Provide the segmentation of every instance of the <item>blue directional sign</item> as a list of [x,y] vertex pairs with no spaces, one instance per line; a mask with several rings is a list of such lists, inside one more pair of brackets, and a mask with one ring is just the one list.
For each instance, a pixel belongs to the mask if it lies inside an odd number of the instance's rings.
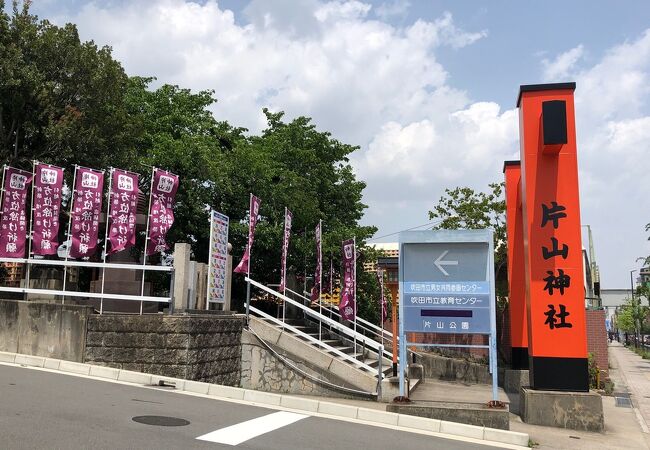
[[[458,230],[412,231],[400,233],[399,258],[399,289],[400,383],[400,395],[405,395],[405,375],[408,362],[406,350],[411,345],[418,347],[476,347],[489,349],[490,370],[493,378],[493,400],[497,399],[496,326],[494,282],[493,230]],[[482,334],[489,335],[489,345],[462,345],[428,342],[409,342],[407,333],[437,333]]]
[[491,260],[489,234],[484,230],[444,230],[446,231],[408,232],[400,234],[400,249],[401,295],[403,311],[404,332],[465,333],[489,334],[491,330],[491,314],[494,291],[491,280]]

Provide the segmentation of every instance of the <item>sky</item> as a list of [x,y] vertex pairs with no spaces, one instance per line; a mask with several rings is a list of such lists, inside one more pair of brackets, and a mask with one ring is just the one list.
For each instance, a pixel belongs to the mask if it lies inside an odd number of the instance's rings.
[[[129,1],[35,0],[31,11],[57,24],[77,23],[81,39],[111,46],[129,75],[156,76],[159,84],[170,83],[197,90],[213,89],[218,102],[212,109],[215,117],[256,132],[264,128],[263,107],[286,112],[286,117],[311,116],[318,128],[344,142],[360,147],[350,158],[358,177],[367,183],[363,202],[369,205],[362,223],[379,226],[379,237],[429,222],[428,213],[448,187],[466,186],[485,191],[489,183],[503,181],[503,160],[519,159],[517,93],[521,84],[576,81],[576,115],[582,223],[591,226],[602,288],[627,288],[638,257],[650,255],[650,244],[645,226],[650,220],[650,6],[647,1],[534,1],[338,0],[213,0],[192,2],[181,0],[133,0]],[[396,240],[395,234],[382,240]]]

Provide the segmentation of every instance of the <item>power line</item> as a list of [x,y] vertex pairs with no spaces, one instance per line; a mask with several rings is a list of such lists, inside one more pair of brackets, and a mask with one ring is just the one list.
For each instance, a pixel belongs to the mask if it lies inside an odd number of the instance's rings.
[[380,239],[398,234],[404,231],[411,231],[420,228],[432,225],[435,225],[440,223],[444,221],[446,219],[440,219],[435,221],[434,221],[402,230],[388,234],[376,237],[371,239],[367,239],[366,242],[374,241]]

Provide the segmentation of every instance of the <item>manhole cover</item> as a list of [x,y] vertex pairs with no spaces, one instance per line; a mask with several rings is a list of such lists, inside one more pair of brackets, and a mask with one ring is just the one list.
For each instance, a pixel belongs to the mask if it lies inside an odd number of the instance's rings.
[[133,421],[144,424],[148,425],[161,426],[171,427],[176,426],[185,426],[190,424],[190,422],[184,419],[172,417],[162,416],[137,416],[132,418]]
[[630,398],[624,397],[615,397],[615,406],[620,407],[628,408],[632,408],[632,404]]

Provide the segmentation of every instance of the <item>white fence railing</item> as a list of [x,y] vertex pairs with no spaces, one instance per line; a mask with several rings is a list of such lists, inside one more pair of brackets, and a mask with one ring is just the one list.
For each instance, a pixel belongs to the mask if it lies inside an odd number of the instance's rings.
[[268,320],[301,337],[321,348],[328,353],[333,353],[352,364],[362,369],[372,372],[377,370],[357,359],[343,352],[300,330],[275,318],[268,314],[250,305],[250,311],[256,315]]
[[[373,340],[382,344],[383,346],[385,341],[391,341],[393,334],[385,330],[382,336],[380,327],[360,317],[357,317],[357,330],[363,330],[362,334],[366,336],[373,336]],[[330,319],[334,317],[337,321],[341,319],[341,315],[330,306],[325,306],[324,304],[323,309],[328,312],[322,314],[330,318]],[[288,288],[285,290],[307,302],[312,301],[305,296]],[[384,347],[383,355],[387,358],[392,360],[392,353]]]
[[[172,312],[173,300],[174,268],[170,266],[163,266],[136,264],[129,264],[94,262],[70,260],[60,260],[21,258],[0,258],[0,263],[17,263],[29,266],[51,266],[68,268],[75,267],[96,268],[101,269],[104,275],[106,269],[135,270],[143,272],[143,279],[147,271],[170,273],[170,287],[168,296],[152,296],[119,294],[99,292],[72,291],[65,288],[65,282],[62,289],[49,289],[41,288],[0,286],[0,292],[49,295],[62,297],[62,302],[65,302],[65,297],[100,299],[100,313],[103,313],[103,300],[123,300],[144,302],[168,303]],[[142,305],[139,311],[142,315]]]
[[[282,300],[285,308],[287,303],[302,310],[305,315],[311,318],[320,324],[334,330],[341,336],[354,343],[356,352],[356,345],[362,345],[387,358],[392,358],[392,354],[385,349],[382,344],[360,333],[355,331],[340,323],[330,318],[315,311],[301,303],[294,300],[270,288],[247,277],[245,280],[255,287]],[[290,326],[283,320],[276,319],[281,326],[287,328]]]

